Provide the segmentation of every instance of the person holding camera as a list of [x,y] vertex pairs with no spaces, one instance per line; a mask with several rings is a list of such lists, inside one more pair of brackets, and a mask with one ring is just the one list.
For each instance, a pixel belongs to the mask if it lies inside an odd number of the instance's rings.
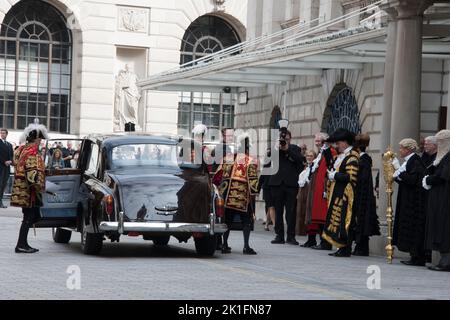
[[303,171],[305,159],[302,155],[300,147],[290,143],[291,139],[291,132],[285,127],[280,129],[280,137],[276,147],[279,151],[279,160],[278,158],[279,167],[277,172],[269,178],[268,186],[270,187],[275,209],[275,228],[276,238],[270,242],[276,244],[285,244],[284,229],[284,224],[283,211],[286,210],[286,215],[287,231],[286,242],[295,245],[299,244],[295,238],[296,216],[296,205],[298,190],[298,176]]

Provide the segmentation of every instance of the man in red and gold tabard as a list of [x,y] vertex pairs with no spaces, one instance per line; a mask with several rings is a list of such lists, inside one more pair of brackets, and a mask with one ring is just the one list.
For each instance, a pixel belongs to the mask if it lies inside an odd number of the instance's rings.
[[40,219],[40,208],[42,205],[42,194],[45,189],[45,165],[39,150],[41,139],[48,139],[47,129],[44,126],[37,123],[33,123],[26,128],[21,138],[26,144],[20,147],[15,151],[14,156],[15,175],[11,199],[11,206],[22,207],[23,219],[20,230],[17,245],[15,249],[15,253],[34,253],[40,251],[29,246],[27,239],[29,228]]
[[245,138],[242,145],[236,155],[228,154],[225,158],[223,164],[221,164],[213,178],[213,183],[219,186],[219,190],[225,202],[225,219],[228,229],[223,236],[223,242],[222,253],[230,253],[231,249],[228,245],[228,239],[233,220],[235,215],[239,215],[242,223],[244,242],[243,254],[253,255],[257,253],[249,246],[249,239],[254,219],[255,207],[254,198],[258,193],[258,165],[256,160],[249,156],[249,139]]
[[325,224],[328,207],[327,198],[327,185],[328,179],[327,174],[327,170],[332,167],[334,159],[336,156],[337,152],[325,142],[329,135],[325,133],[319,133],[315,135],[315,144],[318,149],[318,155],[311,165],[310,168],[310,172],[307,181],[310,185],[310,191],[307,197],[306,219],[307,227],[308,241],[300,246],[305,247],[310,247],[319,250],[331,250],[331,245],[321,237],[321,241],[319,245],[316,245],[316,235],[322,233]]

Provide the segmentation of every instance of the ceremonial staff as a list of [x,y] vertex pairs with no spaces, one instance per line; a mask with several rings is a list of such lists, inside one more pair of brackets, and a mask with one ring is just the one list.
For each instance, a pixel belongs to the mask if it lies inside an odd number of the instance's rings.
[[391,265],[393,257],[394,249],[392,245],[393,231],[393,211],[392,204],[393,184],[394,180],[393,175],[395,171],[394,167],[392,163],[395,157],[395,153],[394,153],[389,146],[387,150],[383,155],[383,161],[384,179],[386,186],[386,190],[388,203],[387,208],[386,214],[387,224],[388,229],[386,251],[389,265],[390,263]]

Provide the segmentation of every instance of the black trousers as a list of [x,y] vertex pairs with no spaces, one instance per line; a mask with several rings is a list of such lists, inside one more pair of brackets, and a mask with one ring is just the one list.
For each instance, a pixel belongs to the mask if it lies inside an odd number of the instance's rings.
[[239,215],[242,225],[243,228],[247,226],[250,227],[252,226],[253,220],[251,216],[252,213],[249,211],[246,213],[231,209],[226,209],[225,212],[225,222],[230,230],[235,216],[235,215]]
[[10,177],[10,167],[2,166],[0,166],[0,205],[2,202],[3,198],[5,189],[7,185],[9,177]]
[[271,192],[276,213],[275,224],[274,228],[276,235],[280,238],[284,240],[284,221],[283,214],[285,208],[286,215],[285,215],[287,227],[287,240],[295,239],[296,213],[296,208],[298,189],[297,187],[290,187],[283,184],[275,187],[271,187]]
[[18,237],[17,247],[24,248],[28,247],[29,246],[27,240],[27,238],[29,230],[33,225],[34,224],[40,220],[40,211],[39,207],[34,207],[30,208],[22,208],[23,216],[23,218],[21,226],[19,233],[19,239]]

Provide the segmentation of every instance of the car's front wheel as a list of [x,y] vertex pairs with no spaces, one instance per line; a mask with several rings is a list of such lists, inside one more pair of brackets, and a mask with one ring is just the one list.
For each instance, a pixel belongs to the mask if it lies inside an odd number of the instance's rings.
[[53,239],[55,243],[67,244],[70,241],[72,233],[71,231],[59,228],[52,228],[52,233]]
[[81,247],[84,254],[91,255],[95,255],[99,254],[102,249],[103,241],[103,235],[98,233],[91,233],[87,232],[87,229],[85,224],[83,220],[83,226],[81,234]]
[[217,243],[217,237],[215,236],[206,235],[200,238],[194,238],[195,243],[195,247],[198,254],[202,256],[213,256],[215,252]]

